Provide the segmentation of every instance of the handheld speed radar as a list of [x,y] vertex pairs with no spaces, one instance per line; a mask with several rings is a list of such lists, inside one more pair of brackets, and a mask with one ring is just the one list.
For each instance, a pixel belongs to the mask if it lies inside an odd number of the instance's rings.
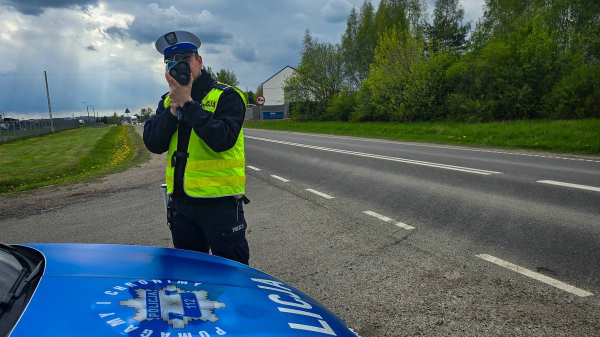
[[186,85],[190,82],[191,70],[190,66],[188,62],[183,60],[181,61],[172,61],[167,63],[167,70],[172,77],[181,85]]

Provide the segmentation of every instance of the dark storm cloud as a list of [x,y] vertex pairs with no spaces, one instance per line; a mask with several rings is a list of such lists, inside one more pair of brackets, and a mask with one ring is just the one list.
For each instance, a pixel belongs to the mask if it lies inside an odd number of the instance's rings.
[[90,45],[84,48],[86,49],[84,50],[89,51],[97,51],[97,49],[92,45]]
[[10,7],[23,14],[37,16],[43,13],[45,9],[50,8],[66,8],[76,6],[86,7],[90,5],[94,5],[98,3],[98,0],[0,0],[0,4],[6,5]]
[[127,29],[115,26],[111,26],[107,28],[102,31],[114,39],[120,39],[122,40],[126,38],[128,34]]
[[232,50],[233,55],[238,59],[245,62],[252,62],[257,61],[257,53],[255,49],[248,45],[239,45],[241,46],[234,47]]
[[213,46],[202,46],[200,50],[202,54],[221,54],[222,52],[221,50]]
[[173,6],[163,9],[156,4],[150,4],[145,11],[136,16],[133,22],[130,24],[128,29],[129,37],[142,44],[146,43],[155,42],[158,37],[167,32],[174,30],[185,30],[193,32],[198,35],[203,43],[226,44],[229,40],[233,38],[232,34],[226,31],[225,26],[217,22],[208,11],[204,11],[199,14],[182,14]]

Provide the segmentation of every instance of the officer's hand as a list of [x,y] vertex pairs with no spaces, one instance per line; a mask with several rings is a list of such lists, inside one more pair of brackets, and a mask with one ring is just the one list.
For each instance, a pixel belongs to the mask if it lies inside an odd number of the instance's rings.
[[169,93],[171,104],[175,102],[181,106],[186,102],[192,100],[191,94],[191,90],[194,79],[192,74],[190,72],[190,82],[184,86],[180,84],[166,71],[165,75],[170,87],[170,93]]
[[180,107],[179,104],[171,100],[170,103],[170,110],[171,114],[175,117],[177,117],[177,108]]

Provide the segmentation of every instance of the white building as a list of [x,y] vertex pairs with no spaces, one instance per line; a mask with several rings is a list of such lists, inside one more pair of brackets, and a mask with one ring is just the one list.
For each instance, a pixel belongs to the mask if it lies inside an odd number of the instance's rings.
[[284,98],[284,88],[283,88],[285,79],[295,72],[297,71],[290,66],[286,66],[262,84],[263,88],[263,95],[265,99],[264,106],[272,106],[276,105],[280,106],[285,105]]

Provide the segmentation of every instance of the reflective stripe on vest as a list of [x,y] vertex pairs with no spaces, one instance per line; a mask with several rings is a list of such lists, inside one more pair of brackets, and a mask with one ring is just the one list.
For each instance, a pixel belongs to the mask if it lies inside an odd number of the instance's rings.
[[[243,127],[238,136],[236,143],[231,149],[221,152],[215,152],[200,138],[196,134],[192,128],[188,148],[189,155],[185,168],[183,188],[188,196],[199,198],[207,198],[245,194],[245,163]],[[166,166],[166,175],[167,193],[171,194],[174,190],[174,178],[175,168],[170,164],[173,153],[177,151],[178,131],[171,137]],[[212,113],[216,110],[218,101],[223,91],[213,87],[204,98],[202,102],[203,109]],[[245,108],[246,102],[243,93],[236,88],[231,87],[241,96]],[[169,103],[169,97],[165,97],[165,109]]]

